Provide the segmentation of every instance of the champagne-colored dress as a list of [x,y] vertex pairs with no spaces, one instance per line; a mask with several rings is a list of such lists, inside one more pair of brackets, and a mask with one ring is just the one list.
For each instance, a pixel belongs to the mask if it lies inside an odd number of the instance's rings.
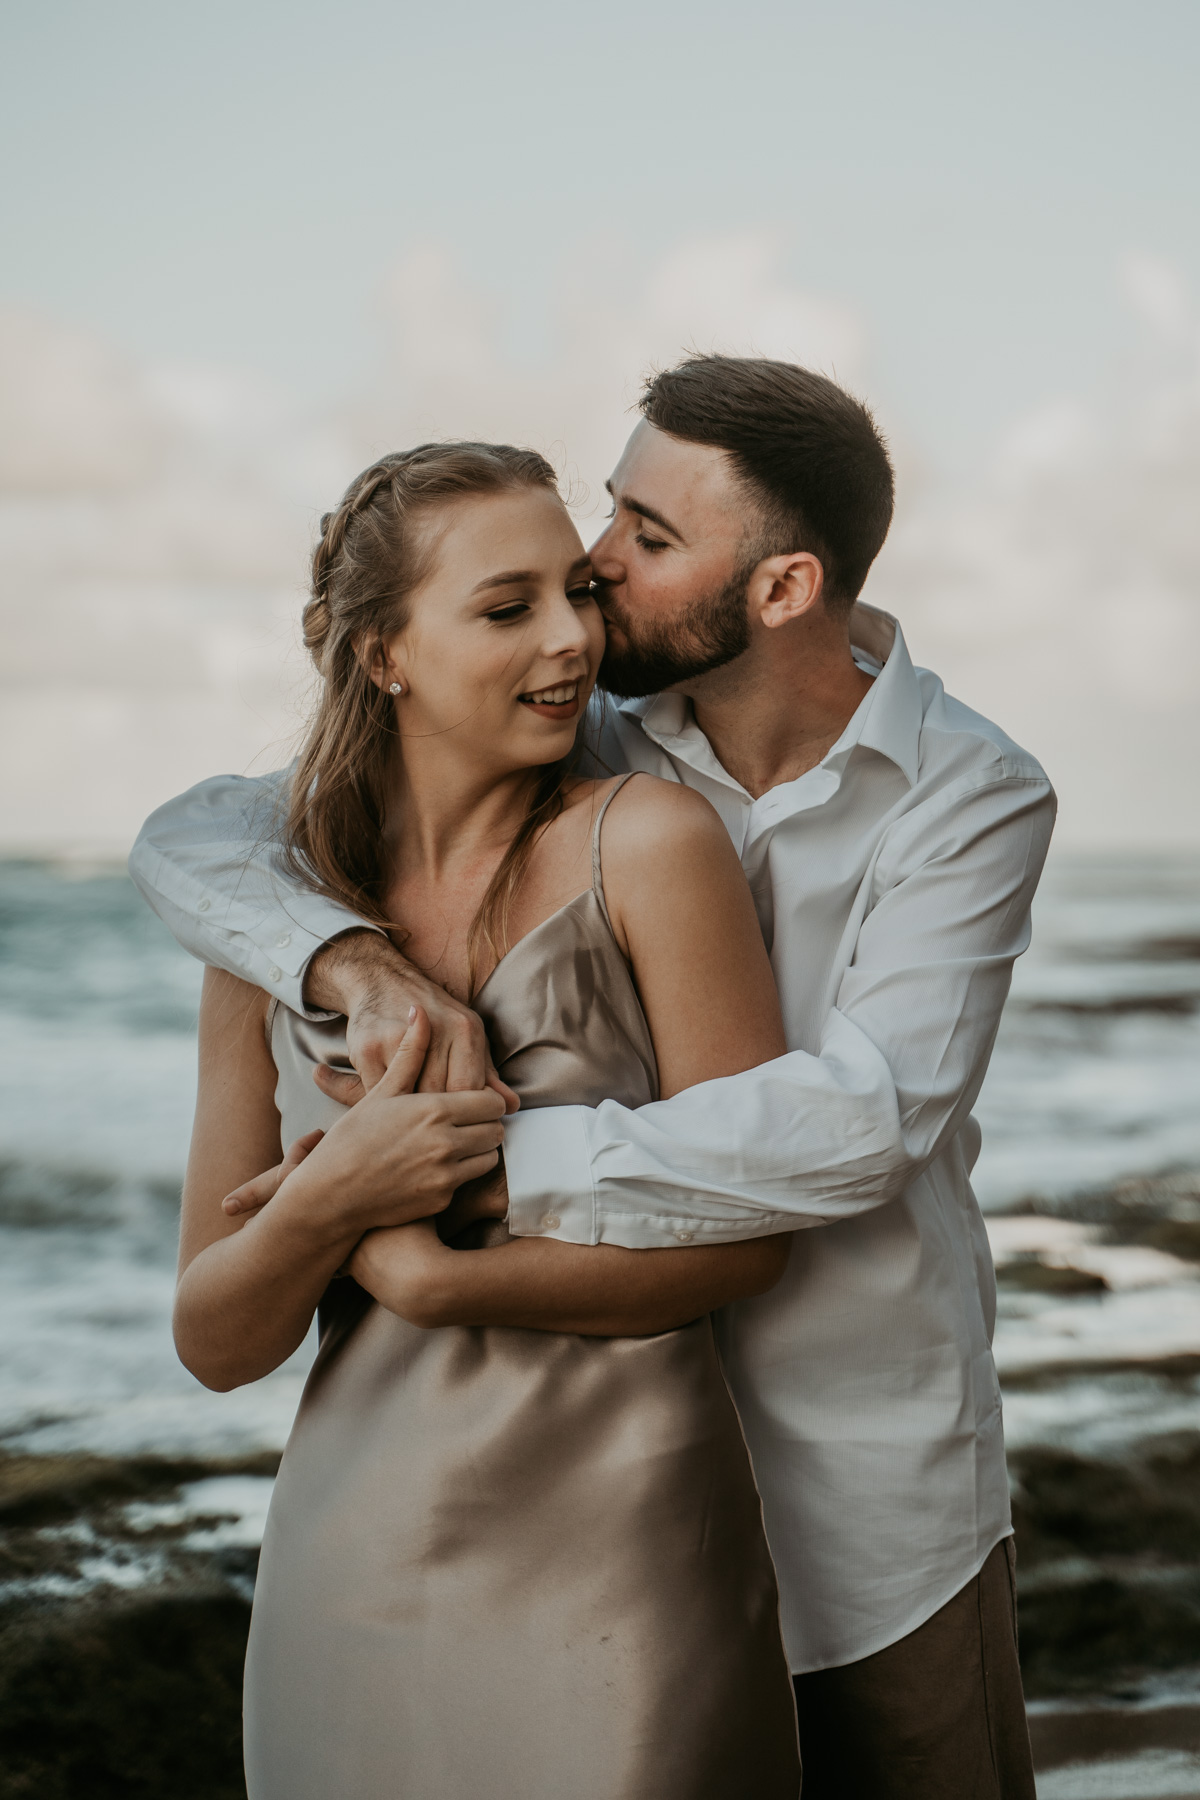
[[[747,1452],[718,1361],[709,1318],[649,1338],[603,1339],[519,1329],[416,1328],[379,1306],[350,1280],[338,1280],[323,1305],[320,1347],[281,1467],[263,1543],[246,1669],[246,1758],[249,1800],[797,1800],[800,1776],[790,1678],[780,1638],[777,1592]],[[605,913],[598,855],[601,812],[595,831],[593,887],[517,942],[477,996],[499,1068],[527,1106],[619,1100],[634,1107],[657,1097],[656,1067],[649,1030]],[[341,1115],[311,1080],[318,1061],[346,1066],[344,1021],[312,1024],[277,1006],[270,1024],[284,1143]]]

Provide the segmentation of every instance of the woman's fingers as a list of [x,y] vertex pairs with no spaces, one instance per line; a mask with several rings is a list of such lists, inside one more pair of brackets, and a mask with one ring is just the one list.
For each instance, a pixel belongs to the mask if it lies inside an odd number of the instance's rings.
[[431,1030],[428,1017],[423,1008],[415,1006],[410,1009],[408,1027],[382,1078],[372,1091],[383,1097],[392,1097],[412,1093],[416,1087],[430,1042]]
[[498,1094],[505,1102],[507,1113],[514,1113],[519,1109],[520,1101],[518,1094],[504,1081],[493,1067],[489,1067],[487,1078],[487,1086]]
[[503,1123],[497,1120],[476,1124],[455,1126],[454,1131],[454,1149],[459,1160],[499,1149],[503,1142]]
[[282,1162],[236,1189],[222,1201],[222,1210],[229,1216],[236,1216],[260,1210],[272,1199],[287,1176],[303,1162],[325,1135],[323,1129],[315,1129],[297,1139],[288,1150]]
[[499,1157],[498,1148],[481,1155],[476,1155],[463,1159],[458,1166],[458,1177],[464,1183],[488,1174],[496,1167]]
[[244,1184],[222,1200],[222,1210],[228,1216],[235,1217],[258,1211],[270,1201],[280,1185],[282,1164]]
[[294,1142],[287,1152],[282,1167],[282,1172],[284,1176],[303,1162],[325,1135],[324,1130],[319,1128],[304,1134]]

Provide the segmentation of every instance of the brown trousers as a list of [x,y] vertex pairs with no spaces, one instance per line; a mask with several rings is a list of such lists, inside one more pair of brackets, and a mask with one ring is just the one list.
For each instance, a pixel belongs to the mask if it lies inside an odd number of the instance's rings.
[[926,1622],[898,1642],[854,1664],[794,1676],[803,1769],[803,1800],[1035,1800],[1034,1778],[1017,1652],[1015,1556],[1011,1537],[996,1545],[977,1576]]

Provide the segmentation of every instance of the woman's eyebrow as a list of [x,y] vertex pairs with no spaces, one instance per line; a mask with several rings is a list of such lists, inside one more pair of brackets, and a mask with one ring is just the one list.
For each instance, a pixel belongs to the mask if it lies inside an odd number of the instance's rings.
[[537,579],[536,572],[528,570],[519,570],[500,573],[483,579],[471,591],[477,593],[490,589],[521,583],[531,583]]
[[[474,594],[510,585],[535,583],[539,578],[537,572],[529,570],[515,570],[500,573],[483,579],[470,591]],[[572,575],[586,570],[590,571],[591,559],[585,554],[575,560],[568,573]]]

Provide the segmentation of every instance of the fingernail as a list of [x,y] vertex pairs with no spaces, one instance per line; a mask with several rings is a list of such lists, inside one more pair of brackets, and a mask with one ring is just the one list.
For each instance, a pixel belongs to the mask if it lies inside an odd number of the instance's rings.
[[417,1008],[415,1004],[410,1007],[407,1017],[407,1022],[410,1026],[415,1020],[417,1015]]

